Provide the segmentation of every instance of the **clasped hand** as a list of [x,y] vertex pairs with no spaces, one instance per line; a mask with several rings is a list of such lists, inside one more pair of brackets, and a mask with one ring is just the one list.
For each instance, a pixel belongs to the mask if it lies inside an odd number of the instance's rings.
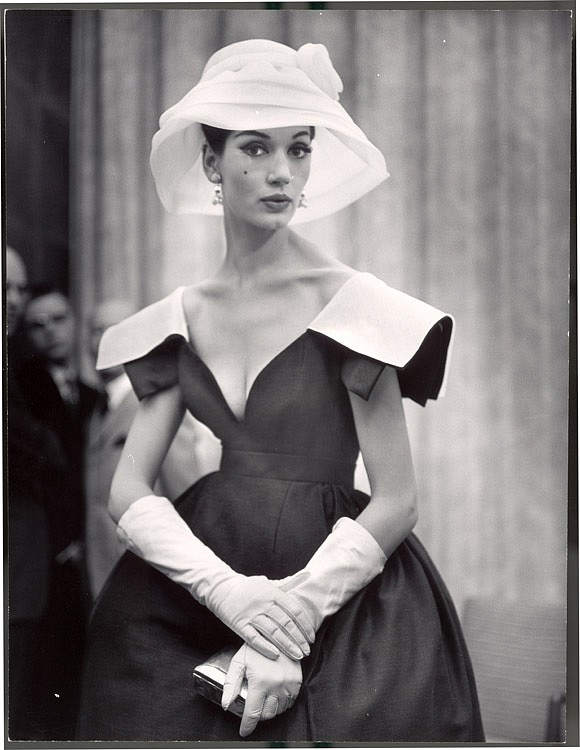
[[209,609],[258,652],[269,659],[278,659],[280,652],[291,659],[298,660],[310,653],[309,644],[314,642],[315,632],[312,622],[297,600],[263,576],[250,576],[236,575],[225,580],[215,587],[207,597],[206,602]]
[[272,719],[292,707],[299,693],[302,682],[302,671],[300,662],[287,657],[283,653],[276,661],[266,658],[245,643],[234,656],[225,679],[222,701],[222,707],[226,710],[239,694],[244,677],[247,681],[247,695],[239,732],[242,737],[250,735],[260,721]]

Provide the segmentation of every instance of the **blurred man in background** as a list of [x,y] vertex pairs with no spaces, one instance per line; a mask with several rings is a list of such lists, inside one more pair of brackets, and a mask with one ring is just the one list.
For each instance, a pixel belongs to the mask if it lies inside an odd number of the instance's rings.
[[45,730],[47,739],[66,740],[74,737],[83,654],[88,594],[85,581],[83,556],[84,538],[83,461],[86,424],[97,398],[97,391],[86,384],[79,377],[75,361],[75,319],[68,299],[56,288],[44,285],[33,288],[25,312],[25,325],[33,355],[32,361],[19,369],[18,381],[33,417],[49,429],[58,439],[66,460],[66,470],[49,511],[52,562],[50,594],[46,627],[46,658],[50,663],[47,685],[45,689],[48,704]]
[[50,665],[46,659],[45,636],[47,628],[51,584],[52,546],[50,535],[49,513],[56,500],[66,467],[65,459],[59,441],[47,425],[35,418],[19,385],[19,375],[25,378],[29,362],[22,327],[23,316],[29,293],[26,268],[19,254],[10,246],[6,252],[7,412],[6,471],[7,484],[8,584],[8,735],[11,740],[43,740],[47,716],[47,681]]
[[7,333],[8,337],[13,336],[21,323],[29,292],[28,285],[27,273],[22,259],[15,249],[7,246],[6,253],[6,319]]
[[86,425],[97,399],[97,391],[82,381],[79,376],[75,356],[75,344],[76,322],[68,299],[57,289],[43,284],[33,288],[25,314],[26,329],[33,351],[33,363],[27,368],[25,389],[33,414],[49,426],[58,436],[68,459],[68,494],[63,498],[55,531],[56,554],[61,564],[79,560],[82,553],[83,483],[84,438]]
[[[87,570],[92,598],[96,599],[124,550],[117,538],[115,524],[108,512],[108,503],[112,479],[137,408],[138,402],[123,367],[119,366],[98,372],[102,385],[102,392],[90,420],[85,459],[86,537],[86,556]],[[219,443],[204,426],[198,423],[187,413],[164,462],[156,489],[161,494],[174,500],[196,480],[219,465]],[[89,320],[89,341],[92,357],[96,363],[100,340],[105,330],[135,312],[136,308],[126,301],[117,299],[103,302],[97,306]]]

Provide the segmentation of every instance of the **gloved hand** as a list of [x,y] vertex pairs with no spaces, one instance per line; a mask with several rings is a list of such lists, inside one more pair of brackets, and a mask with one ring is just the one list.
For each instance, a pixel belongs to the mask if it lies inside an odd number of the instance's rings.
[[292,659],[300,659],[310,653],[309,643],[313,642],[315,634],[312,624],[294,599],[263,576],[248,577],[237,573],[197,538],[167,498],[150,495],[135,501],[120,518],[116,533],[127,548],[189,591],[193,597],[209,609],[246,642],[269,659],[277,659],[281,652]]
[[296,606],[303,609],[308,615],[317,631],[325,617],[336,612],[358,592],[382,571],[387,559],[383,551],[372,535],[362,525],[347,517],[342,517],[335,524],[330,535],[324,541],[303,570],[277,582],[281,589],[291,594],[296,600]]
[[247,696],[239,732],[242,737],[250,735],[260,721],[271,719],[289,709],[294,703],[299,693],[302,682],[302,671],[300,662],[290,659],[283,655],[276,661],[267,659],[245,643],[233,657],[225,679],[221,706],[226,710],[239,693],[244,677],[247,681]]

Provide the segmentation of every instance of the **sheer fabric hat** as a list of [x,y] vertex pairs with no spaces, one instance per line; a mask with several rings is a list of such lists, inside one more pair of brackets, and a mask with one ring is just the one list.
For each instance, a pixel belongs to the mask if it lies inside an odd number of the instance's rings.
[[308,221],[331,214],[352,203],[388,178],[384,157],[353,121],[339,102],[342,83],[330,60],[326,47],[321,44],[305,44],[297,50],[270,40],[247,40],[227,46],[214,54],[207,63],[198,84],[161,116],[159,129],[153,137],[150,161],[158,193],[165,208],[171,213],[217,215],[222,213],[221,207],[212,205],[213,190],[203,171],[201,154],[204,138],[200,123],[228,130],[257,130],[297,125],[315,127],[310,176],[306,188],[309,208],[296,211],[293,223]]

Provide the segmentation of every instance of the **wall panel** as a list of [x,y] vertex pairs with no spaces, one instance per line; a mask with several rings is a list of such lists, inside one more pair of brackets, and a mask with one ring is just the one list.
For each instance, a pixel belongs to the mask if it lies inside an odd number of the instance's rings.
[[566,441],[568,273],[569,250],[570,16],[566,11],[289,11],[75,11],[75,259],[87,302],[123,291],[140,303],[149,302],[181,283],[195,282],[213,272],[224,249],[219,222],[167,215],[158,206],[146,163],[159,112],[182,96],[198,78],[207,56],[222,44],[260,35],[297,46],[313,40],[326,43],[345,84],[343,103],[384,154],[392,177],[363,200],[332,218],[307,226],[304,233],[349,263],[456,315],[457,333],[447,397],[424,410],[409,403],[406,407],[421,497],[419,531],[459,604],[472,594],[550,600],[562,599],[565,593]]

